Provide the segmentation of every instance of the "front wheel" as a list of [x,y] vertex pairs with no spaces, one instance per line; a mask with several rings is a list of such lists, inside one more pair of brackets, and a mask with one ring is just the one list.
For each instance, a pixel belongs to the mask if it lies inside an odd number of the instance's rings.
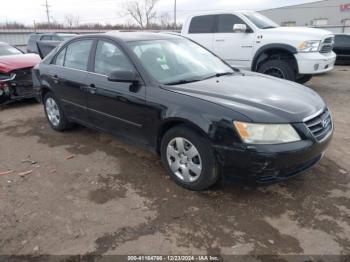
[[296,81],[301,84],[303,84],[311,80],[313,76],[314,75],[300,75],[298,79]]
[[268,60],[264,62],[259,66],[258,71],[260,73],[273,76],[279,78],[288,80],[292,81],[296,81],[296,74],[294,68],[292,64],[285,60],[274,59],[272,60]]
[[168,172],[175,182],[184,187],[191,190],[198,191],[207,189],[216,183],[219,177],[218,165],[212,148],[209,142],[202,136],[200,134],[185,126],[180,126],[169,130],[163,137],[161,145],[161,153],[162,161]]

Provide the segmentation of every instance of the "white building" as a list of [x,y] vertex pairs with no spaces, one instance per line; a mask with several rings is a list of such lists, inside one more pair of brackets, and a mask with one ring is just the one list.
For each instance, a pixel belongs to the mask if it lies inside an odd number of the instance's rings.
[[344,33],[342,32],[350,33],[350,0],[323,0],[310,3],[271,9],[261,11],[259,12],[283,26],[304,26],[322,28],[326,29],[335,33]]

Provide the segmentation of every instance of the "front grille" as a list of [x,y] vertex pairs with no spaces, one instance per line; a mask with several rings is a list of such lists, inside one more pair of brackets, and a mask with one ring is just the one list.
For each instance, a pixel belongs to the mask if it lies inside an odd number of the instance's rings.
[[320,53],[328,53],[332,51],[333,50],[334,42],[334,37],[329,37],[325,39],[324,40],[321,44]]
[[325,109],[322,113],[311,119],[305,122],[306,125],[317,140],[320,141],[322,140],[332,131],[333,125],[330,113],[328,109]]

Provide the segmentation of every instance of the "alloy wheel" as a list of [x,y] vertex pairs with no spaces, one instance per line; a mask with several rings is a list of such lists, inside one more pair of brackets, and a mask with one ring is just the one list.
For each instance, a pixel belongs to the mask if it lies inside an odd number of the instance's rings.
[[57,103],[56,103],[54,99],[49,97],[46,101],[45,105],[46,109],[47,117],[48,115],[49,120],[53,126],[58,126],[60,123],[60,114]]

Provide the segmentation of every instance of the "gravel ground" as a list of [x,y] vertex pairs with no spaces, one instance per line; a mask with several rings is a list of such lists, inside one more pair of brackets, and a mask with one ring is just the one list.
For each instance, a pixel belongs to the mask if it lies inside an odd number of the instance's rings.
[[[289,254],[318,255],[350,255],[350,84],[350,67],[338,67],[332,72],[315,78],[307,84],[324,98],[332,110],[336,128],[331,146],[320,163],[309,171],[286,182],[265,187],[254,187],[230,182],[222,183],[209,191],[198,193],[188,191],[179,187],[167,177],[158,157],[147,151],[127,144],[111,136],[82,127],[78,127],[68,132],[58,133],[51,130],[44,116],[42,105],[26,102],[9,105],[0,111],[0,172],[14,170],[10,175],[0,175],[0,255],[21,254],[55,254],[59,255],[90,254],[164,254],[283,255]],[[30,174],[21,173],[32,170]]]

